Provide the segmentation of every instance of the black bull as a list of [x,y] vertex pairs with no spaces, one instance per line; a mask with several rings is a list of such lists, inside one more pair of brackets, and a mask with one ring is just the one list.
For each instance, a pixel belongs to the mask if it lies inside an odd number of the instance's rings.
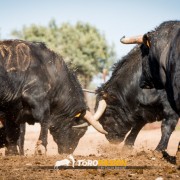
[[180,57],[180,21],[168,21],[163,23],[159,26],[153,31],[147,33],[142,36],[138,36],[129,38],[122,38],[120,42],[128,44],[136,43],[141,44],[142,58],[142,73],[140,83],[141,88],[148,88],[165,89],[167,93],[168,99],[173,109],[180,115]]
[[[8,153],[17,153],[17,148],[16,146],[20,131],[20,124],[26,122],[33,125],[35,122],[39,122],[41,126],[41,130],[39,138],[39,143],[45,147],[47,146],[47,134],[49,130],[58,146],[58,153],[71,153],[77,145],[79,140],[84,134],[87,128],[76,129],[71,127],[80,124],[84,122],[83,118],[84,118],[93,125],[94,123],[93,118],[87,108],[85,103],[82,89],[76,77],[71,70],[68,69],[63,59],[52,51],[47,48],[43,43],[38,43],[16,40],[0,41],[0,85],[1,83],[0,92],[0,113],[4,123],[4,128],[0,130],[3,138],[5,133],[6,138],[3,143],[5,144],[8,150]],[[102,131],[102,127],[98,128]]]
[[[180,21],[167,21],[159,25],[155,30],[139,36],[127,38],[122,38],[120,42],[128,44],[136,43],[141,44],[142,58],[142,73],[140,83],[141,88],[148,88],[165,89],[169,101],[171,106],[179,116],[180,114]],[[180,155],[178,155],[179,151],[177,153],[177,156],[180,160]],[[180,142],[179,144],[179,149],[180,151]]]
[[156,150],[162,151],[166,149],[168,144],[169,139],[171,134],[174,130],[178,120],[178,117],[171,107],[167,99],[166,93],[164,90],[148,89],[141,89],[139,86],[140,77],[142,72],[141,58],[141,50],[139,46],[137,46],[127,55],[120,60],[115,66],[111,78],[97,90],[96,110],[102,100],[105,100],[107,106],[106,107],[104,112],[99,120],[103,127],[108,133],[106,136],[109,141],[113,143],[119,143],[123,141],[127,133],[130,132],[125,141],[125,145],[134,145],[135,140],[139,132],[146,123],[149,123],[162,120],[161,130],[162,132],[161,140],[160,141],[156,148]]

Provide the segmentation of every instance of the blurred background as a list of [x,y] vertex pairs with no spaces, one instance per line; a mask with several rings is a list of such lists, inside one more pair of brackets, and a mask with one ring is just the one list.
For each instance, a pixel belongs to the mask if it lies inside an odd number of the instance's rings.
[[[78,76],[83,88],[88,88],[94,90],[103,83],[110,77],[112,69],[114,63],[118,61],[131,50],[134,45],[124,45],[120,43],[120,38],[125,35],[128,36],[143,34],[154,29],[157,26],[164,21],[171,20],[180,20],[180,0],[153,0],[149,1],[145,0],[132,1],[108,0],[93,0],[89,1],[77,0],[68,0],[64,1],[60,0],[33,0],[29,1],[25,0],[0,0],[0,40],[11,39],[22,39],[32,41],[37,41],[44,42],[49,48],[62,55],[69,67],[71,67]],[[87,94],[88,102],[92,108],[94,105],[94,100],[95,96],[92,94]]]

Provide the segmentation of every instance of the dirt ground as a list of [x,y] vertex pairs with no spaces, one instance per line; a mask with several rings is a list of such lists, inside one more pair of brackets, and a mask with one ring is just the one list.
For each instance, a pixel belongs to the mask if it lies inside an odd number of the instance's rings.
[[[104,135],[99,133],[91,127],[89,127],[87,132],[80,140],[78,145],[73,154],[73,157],[77,160],[112,160],[116,159],[125,160],[130,169],[113,169],[108,168],[104,169],[64,169],[54,170],[53,167],[56,161],[67,158],[67,154],[59,155],[57,153],[57,147],[53,140],[51,135],[49,135],[47,155],[45,156],[34,156],[34,149],[36,141],[38,137],[39,125],[37,124],[34,126],[28,126],[27,128],[25,144],[25,156],[10,156],[8,157],[4,156],[4,149],[0,150],[1,155],[0,158],[0,179],[33,179],[90,179],[139,179],[154,179],[158,180],[165,179],[180,179],[180,170],[178,170],[176,166],[165,161],[160,154],[154,152],[153,150],[159,142],[161,132],[159,128],[148,130],[145,128],[140,133],[137,138],[134,149],[129,150],[125,149],[122,149],[123,144],[117,145],[109,144]],[[168,148],[168,154],[175,155],[179,140],[180,134],[179,126],[176,131],[172,134]]]

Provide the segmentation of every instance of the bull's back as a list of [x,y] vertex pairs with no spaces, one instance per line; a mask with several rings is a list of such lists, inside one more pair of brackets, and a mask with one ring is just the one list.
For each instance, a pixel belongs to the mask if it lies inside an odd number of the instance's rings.
[[[56,69],[60,66],[60,62],[55,58],[52,57],[57,56],[42,43],[37,43],[19,40],[7,40],[5,41],[0,41],[0,81],[2,86],[1,90],[0,100],[9,101],[14,98],[18,98],[21,95],[23,87],[28,84],[35,80],[40,79],[41,75],[43,80],[44,78],[46,82],[53,77],[50,76],[57,77],[54,74]],[[56,68],[52,67],[56,65]]]
[[1,62],[0,60],[1,65],[5,68],[7,72],[20,71],[26,71],[30,64],[31,57],[31,53],[30,46],[24,41],[13,40],[11,41],[1,41],[0,46],[0,56]]
[[135,47],[127,56],[124,57],[123,61],[119,61],[119,65],[117,65],[112,77],[111,78],[105,86],[108,89],[113,89],[119,101],[119,108],[123,108],[124,111],[126,111],[127,118],[137,119],[137,117],[144,120],[149,122],[153,121],[158,118],[160,121],[162,117],[163,119],[163,110],[162,99],[166,101],[165,92],[164,90],[160,91],[159,91],[155,89],[141,89],[139,85],[140,83],[140,77],[142,72],[141,55],[139,47]]

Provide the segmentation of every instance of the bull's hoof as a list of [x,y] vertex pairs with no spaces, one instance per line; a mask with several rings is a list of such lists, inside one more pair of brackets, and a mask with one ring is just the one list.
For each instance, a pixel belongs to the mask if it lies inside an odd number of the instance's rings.
[[5,151],[5,156],[12,156],[19,155],[18,151],[16,147],[9,147],[7,148],[6,146]]
[[168,161],[168,162],[172,164],[176,164],[177,162],[176,161],[176,157],[174,156],[169,155],[166,151],[162,151],[163,158]]
[[42,141],[38,141],[36,145],[35,152],[34,154],[37,155],[46,155],[46,148],[42,145]]

